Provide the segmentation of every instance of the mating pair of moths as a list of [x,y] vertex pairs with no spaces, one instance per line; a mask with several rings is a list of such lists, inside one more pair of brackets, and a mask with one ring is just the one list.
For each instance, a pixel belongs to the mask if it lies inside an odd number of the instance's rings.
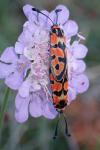
[[57,23],[58,17],[58,13],[63,10],[59,9],[56,9],[55,12],[57,16],[56,21],[56,23],[53,23],[53,21],[46,15],[39,10],[35,8],[32,8],[32,10],[38,12],[36,13],[41,13],[41,14],[46,16],[48,19],[52,21],[53,24],[51,28],[50,35],[50,65],[49,72],[50,82],[52,94],[52,98],[53,104],[56,109],[59,113],[62,113],[64,109],[67,104],[68,94],[68,78],[67,62],[66,53],[65,55],[66,47],[66,41],[63,30],[60,27]]

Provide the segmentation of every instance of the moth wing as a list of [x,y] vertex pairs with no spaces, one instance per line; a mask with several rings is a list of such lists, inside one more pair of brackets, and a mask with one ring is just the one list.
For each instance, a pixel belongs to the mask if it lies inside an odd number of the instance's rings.
[[55,48],[52,49],[53,53],[53,57],[51,57],[51,71],[56,80],[60,81],[62,78],[66,70],[66,59],[64,51],[59,48],[53,49]]

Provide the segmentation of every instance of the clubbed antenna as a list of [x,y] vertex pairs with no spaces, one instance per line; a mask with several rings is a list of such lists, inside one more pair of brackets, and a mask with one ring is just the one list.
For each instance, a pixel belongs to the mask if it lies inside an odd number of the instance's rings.
[[62,116],[64,116],[65,124],[66,128],[65,126],[65,132],[68,137],[72,136],[71,135],[70,133],[69,135],[68,128],[67,121],[64,115]]
[[57,24],[58,18],[58,14],[61,10],[62,12],[62,9],[56,9],[55,12],[57,16],[56,20],[56,24]]
[[32,8],[32,10],[37,12],[40,13],[45,16],[54,24],[54,22],[49,18],[51,17],[49,17],[45,14],[40,11],[40,10],[36,8]]
[[62,114],[65,122],[65,130],[66,136],[70,137],[71,135],[70,133],[69,135],[68,128],[67,121],[63,113],[63,111],[61,111],[60,113],[59,111],[59,116],[58,117],[60,118],[58,118],[56,126],[55,131],[53,138],[54,139],[56,139],[58,135],[58,127],[60,119],[61,114]]

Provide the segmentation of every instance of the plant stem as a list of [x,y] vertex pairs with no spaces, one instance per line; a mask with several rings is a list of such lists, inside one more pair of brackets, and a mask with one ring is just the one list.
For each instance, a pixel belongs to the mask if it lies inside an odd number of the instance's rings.
[[0,116],[0,132],[2,129],[3,121],[4,115],[6,108],[8,100],[8,98],[10,90],[11,89],[7,88],[5,93],[3,103],[1,107]]

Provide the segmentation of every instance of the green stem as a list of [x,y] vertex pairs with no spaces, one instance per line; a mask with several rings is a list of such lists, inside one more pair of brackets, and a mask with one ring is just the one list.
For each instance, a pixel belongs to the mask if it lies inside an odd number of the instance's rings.
[[10,90],[11,89],[7,88],[5,94],[2,106],[1,105],[0,118],[0,131],[2,128],[4,115],[6,108],[8,100],[8,98]]

